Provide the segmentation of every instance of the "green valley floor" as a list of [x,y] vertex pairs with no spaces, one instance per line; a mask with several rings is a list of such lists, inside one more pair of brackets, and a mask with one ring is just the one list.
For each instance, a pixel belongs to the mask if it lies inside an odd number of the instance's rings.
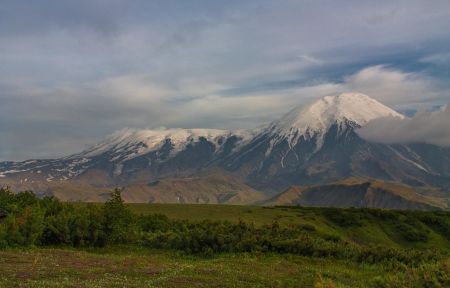
[[62,203],[52,198],[39,199],[29,193],[14,194],[4,191],[0,195],[0,203],[9,214],[0,221],[0,287],[201,287],[310,287],[319,288],[350,287],[396,288],[409,287],[450,287],[450,211],[402,211],[398,210],[239,206],[221,205],[123,204],[119,193],[112,194],[111,200],[104,204]]
[[430,285],[425,287],[440,287],[432,285],[435,272],[448,273],[449,261],[414,269],[399,266],[395,267],[387,267],[381,264],[369,265],[337,260],[313,258],[297,256],[268,254],[262,255],[235,254],[214,256],[210,258],[188,255],[166,251],[124,247],[89,250],[59,249],[28,249],[0,251],[0,287],[173,287],[395,287],[421,287],[426,279]]

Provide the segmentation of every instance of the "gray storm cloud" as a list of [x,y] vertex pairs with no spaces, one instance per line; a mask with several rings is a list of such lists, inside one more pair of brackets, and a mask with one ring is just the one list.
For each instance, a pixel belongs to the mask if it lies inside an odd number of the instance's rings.
[[375,120],[369,123],[358,131],[359,135],[365,139],[374,142],[378,142],[391,144],[408,143],[415,143],[419,142],[432,144],[446,147],[450,147],[450,107],[448,104],[438,111],[432,112],[420,112],[410,118],[401,119],[395,118],[388,118]]

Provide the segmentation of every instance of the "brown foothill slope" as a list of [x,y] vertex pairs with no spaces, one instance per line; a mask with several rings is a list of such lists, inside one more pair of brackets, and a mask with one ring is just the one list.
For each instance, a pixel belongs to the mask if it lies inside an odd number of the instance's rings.
[[364,179],[346,179],[326,185],[299,187],[291,187],[268,201],[267,204],[272,205],[300,205],[304,206],[337,207],[364,207],[379,208],[402,209],[420,209],[424,210],[435,209],[446,209],[445,205],[438,202],[435,199],[418,194],[411,188],[401,184]]
[[264,199],[264,195],[248,186],[239,182],[228,176],[217,175],[212,176],[187,178],[165,179],[144,184],[135,184],[127,186],[123,193],[123,197],[126,202],[135,203],[189,203],[230,204],[251,204],[259,202]]
[[[217,170],[212,172],[201,174],[188,178],[170,178],[157,181],[132,183],[124,187],[122,194],[123,199],[127,202],[134,203],[200,203],[223,204],[252,204],[259,203],[267,198],[264,194],[240,182],[236,178],[221,171]],[[62,201],[77,202],[104,202],[109,198],[109,194],[115,187],[106,176],[101,173],[94,171],[75,181],[70,180],[64,181],[57,179],[51,181],[47,181],[40,179],[21,183],[10,179],[0,182],[2,186],[9,186],[12,191],[33,191],[39,195],[43,195],[54,196]],[[95,181],[88,181],[88,178],[94,178]]]

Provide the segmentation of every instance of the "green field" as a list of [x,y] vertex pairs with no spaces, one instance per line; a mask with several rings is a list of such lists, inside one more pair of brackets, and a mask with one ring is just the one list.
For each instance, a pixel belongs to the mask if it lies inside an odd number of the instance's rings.
[[[117,248],[111,249],[78,250],[70,249],[37,249],[0,251],[0,287],[331,287],[415,287],[425,277],[434,277],[434,273],[440,273],[450,263],[426,266],[419,268],[390,267],[381,264],[375,265],[358,264],[354,262],[286,255],[282,256],[273,254],[265,255],[236,254],[226,255],[219,255],[209,258],[179,254],[167,251],[159,251],[144,249]],[[422,286],[426,287],[441,287],[439,286]],[[385,284],[387,278],[390,284]]]
[[[144,215],[153,214],[162,214],[167,216],[171,219],[194,221],[202,221],[206,220],[217,221],[228,221],[236,223],[241,220],[247,223],[253,223],[257,226],[270,224],[275,221],[284,226],[303,225],[312,225],[318,233],[329,235],[335,235],[344,239],[348,239],[363,244],[377,244],[403,248],[438,248],[442,250],[450,251],[450,235],[445,236],[434,227],[425,228],[429,239],[425,242],[406,241],[399,235],[398,226],[398,221],[384,221],[374,217],[362,220],[361,225],[340,225],[330,220],[330,216],[325,216],[323,212],[335,209],[323,208],[291,207],[267,207],[255,206],[221,205],[183,204],[127,204],[133,212]],[[413,215],[422,214],[427,215],[434,212],[411,211],[396,211],[392,213],[400,214],[400,220],[407,221]],[[362,209],[354,209],[355,213],[344,217],[358,217]],[[341,211],[348,211],[353,209],[336,209],[337,213]],[[448,218],[449,212],[435,212],[444,214]]]
[[238,206],[222,205],[124,204],[118,191],[106,204],[63,203],[53,198],[38,198],[31,193],[14,194],[9,191],[0,189],[0,209],[7,212],[7,216],[0,220],[0,287],[397,287],[450,287],[450,213],[446,211],[401,211],[397,210]]
[[220,221],[224,220],[236,222],[241,219],[247,222],[252,222],[258,225],[268,224],[275,220],[277,220],[283,223],[295,223],[299,218],[293,210],[288,208],[281,208],[254,206],[226,205],[220,205],[210,204],[206,205],[202,204],[127,204],[135,213],[148,214],[160,213],[166,215],[170,218],[175,219],[195,221],[201,221],[207,219],[215,221]]

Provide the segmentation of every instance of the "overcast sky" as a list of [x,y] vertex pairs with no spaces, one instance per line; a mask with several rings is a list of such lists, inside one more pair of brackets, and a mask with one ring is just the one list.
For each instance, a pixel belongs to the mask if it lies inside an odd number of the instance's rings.
[[319,97],[346,91],[363,92],[400,111],[425,109],[450,102],[450,0],[400,1],[262,1],[190,1],[46,0],[34,1],[0,0],[0,161],[59,156],[79,151],[114,131],[125,127],[142,128],[162,127],[250,128],[274,119],[296,105],[300,105]]

